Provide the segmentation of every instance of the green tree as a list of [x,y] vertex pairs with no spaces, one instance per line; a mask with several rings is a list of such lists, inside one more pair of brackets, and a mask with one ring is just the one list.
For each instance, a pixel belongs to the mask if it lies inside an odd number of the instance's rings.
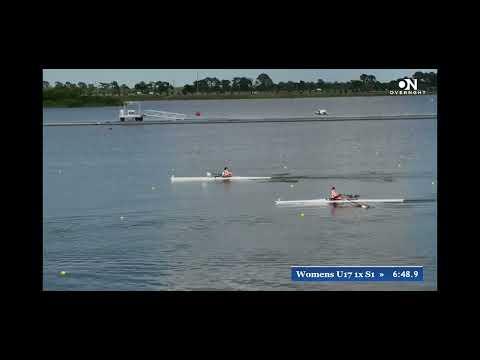
[[422,78],[423,79],[425,74],[422,72],[415,72],[412,76],[412,78],[417,79],[418,79],[420,82]]
[[146,84],[146,93],[151,95],[155,93],[155,82],[151,81]]
[[368,79],[368,75],[366,74],[361,74],[360,79],[362,81],[364,89],[365,87],[366,89],[366,83]]
[[258,74],[257,80],[256,78],[258,86],[255,87],[260,91],[270,91],[273,89],[274,83],[271,78],[267,74],[263,73],[259,75]]
[[422,72],[415,72],[412,76],[412,78],[417,79],[423,85],[427,87],[436,87],[437,85],[437,77],[435,72],[424,73]]
[[427,78],[427,82],[429,86],[433,87],[437,87],[437,73],[433,72],[429,72],[426,76]]
[[140,94],[144,94],[146,93],[148,88],[146,83],[143,81],[140,82],[134,85],[134,89],[138,92],[142,93]]
[[110,83],[110,88],[113,94],[118,95],[120,95],[120,87],[117,81],[114,81]]
[[233,82],[232,87],[235,91],[239,92],[243,91],[244,92],[253,90],[252,89],[252,80],[245,77],[237,77],[233,79]]
[[160,81],[156,83],[156,84],[158,91],[160,94],[164,94],[168,96],[170,91],[173,90],[173,86],[171,86],[169,82]]
[[192,85],[187,84],[183,87],[182,92],[185,95],[190,94],[194,94],[196,91],[196,87]]
[[353,92],[359,92],[363,87],[364,89],[365,84],[363,81],[357,80],[351,80],[348,85],[349,89]]
[[374,75],[370,75],[362,74],[360,78],[363,83],[363,86],[364,90],[369,90],[373,87],[376,80],[376,78]]
[[253,90],[253,83],[252,79],[246,78],[247,77],[242,77],[240,81],[240,90],[245,92],[248,91],[252,92]]
[[130,89],[127,84],[123,84],[121,85],[120,86],[120,92],[122,96],[125,96],[129,94],[130,90]]
[[220,92],[221,88],[221,81],[217,78],[216,77],[212,78],[208,77],[204,80],[206,81],[206,85],[208,89],[207,92],[213,92],[217,93]]
[[240,82],[241,78],[239,77],[235,77],[232,81],[232,92],[235,91],[239,92],[240,90]]
[[199,90],[197,91],[203,94],[208,93],[209,89],[208,84],[206,79],[200,79],[202,80],[195,81],[194,84],[195,88]]
[[291,92],[296,90],[297,86],[297,84],[296,83],[292,81],[289,81],[287,82],[285,87],[288,93],[292,93]]
[[89,84],[87,85],[87,89],[86,91],[88,95],[94,95],[97,91],[98,90],[95,86],[94,84]]
[[230,90],[231,86],[231,81],[229,80],[223,80],[222,79],[221,84],[222,93],[227,92]]
[[106,83],[100,82],[100,93],[105,96],[111,94],[111,83]]
[[153,92],[156,94],[161,94],[163,91],[163,82],[161,81],[157,81],[153,83]]
[[77,85],[78,89],[80,89],[81,94],[84,95],[88,95],[87,90],[87,84],[83,82],[78,82]]
[[320,89],[324,90],[326,85],[325,81],[322,79],[318,79],[315,85],[316,85],[316,89]]
[[303,93],[306,89],[306,83],[302,80],[300,81],[299,82],[297,86],[298,91],[302,94],[303,94]]
[[316,86],[317,85],[313,82],[306,82],[306,89],[309,93],[310,94],[315,90]]

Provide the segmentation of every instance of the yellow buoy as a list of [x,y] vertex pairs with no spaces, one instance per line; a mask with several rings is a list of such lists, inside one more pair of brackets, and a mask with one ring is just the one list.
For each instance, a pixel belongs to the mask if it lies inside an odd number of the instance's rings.
[[304,213],[301,213],[300,216],[303,217],[304,217]]
[[155,190],[155,188],[156,187],[152,186],[152,190]]
[[65,276],[66,274],[66,272],[65,271],[61,271],[60,274],[61,276]]
[[125,218],[122,216],[120,216],[120,220],[123,220]]
[[292,184],[289,186],[292,188],[295,186]]

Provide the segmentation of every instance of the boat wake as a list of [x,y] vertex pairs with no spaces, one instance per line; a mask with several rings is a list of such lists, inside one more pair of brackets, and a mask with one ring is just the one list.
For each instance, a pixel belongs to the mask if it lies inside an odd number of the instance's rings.
[[315,175],[274,175],[272,180],[277,180],[281,179],[281,181],[290,180],[351,180],[370,181],[389,182],[393,182],[397,179],[414,178],[433,178],[436,176],[430,172],[409,174],[403,173],[391,173],[371,171],[371,172],[354,173],[346,174],[337,174]]
[[426,203],[435,202],[438,200],[435,198],[428,198],[424,199],[410,199],[403,201],[406,203]]

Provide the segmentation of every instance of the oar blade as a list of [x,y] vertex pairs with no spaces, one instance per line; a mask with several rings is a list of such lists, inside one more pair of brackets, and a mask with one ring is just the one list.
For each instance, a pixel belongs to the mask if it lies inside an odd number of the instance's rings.
[[[355,206],[360,207],[364,209],[366,209],[370,208],[370,205],[364,204],[366,203],[361,203],[356,201],[352,201],[348,198],[345,198],[345,200],[346,200],[351,204]],[[355,197],[354,198],[355,200]]]

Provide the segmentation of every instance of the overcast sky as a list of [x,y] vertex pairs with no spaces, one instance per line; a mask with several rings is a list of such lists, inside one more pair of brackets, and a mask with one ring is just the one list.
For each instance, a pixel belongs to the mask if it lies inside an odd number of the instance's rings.
[[131,86],[141,81],[166,81],[175,86],[182,86],[188,83],[192,84],[197,78],[201,79],[208,77],[231,80],[235,77],[248,77],[254,79],[261,73],[267,73],[275,83],[282,81],[314,81],[321,79],[331,82],[337,81],[341,82],[358,79],[362,73],[373,75],[380,81],[387,81],[411,75],[417,71],[428,72],[432,71],[436,72],[436,69],[43,69],[43,79],[51,83],[56,81],[77,83],[81,81],[86,83],[119,81],[119,85],[123,83]]

